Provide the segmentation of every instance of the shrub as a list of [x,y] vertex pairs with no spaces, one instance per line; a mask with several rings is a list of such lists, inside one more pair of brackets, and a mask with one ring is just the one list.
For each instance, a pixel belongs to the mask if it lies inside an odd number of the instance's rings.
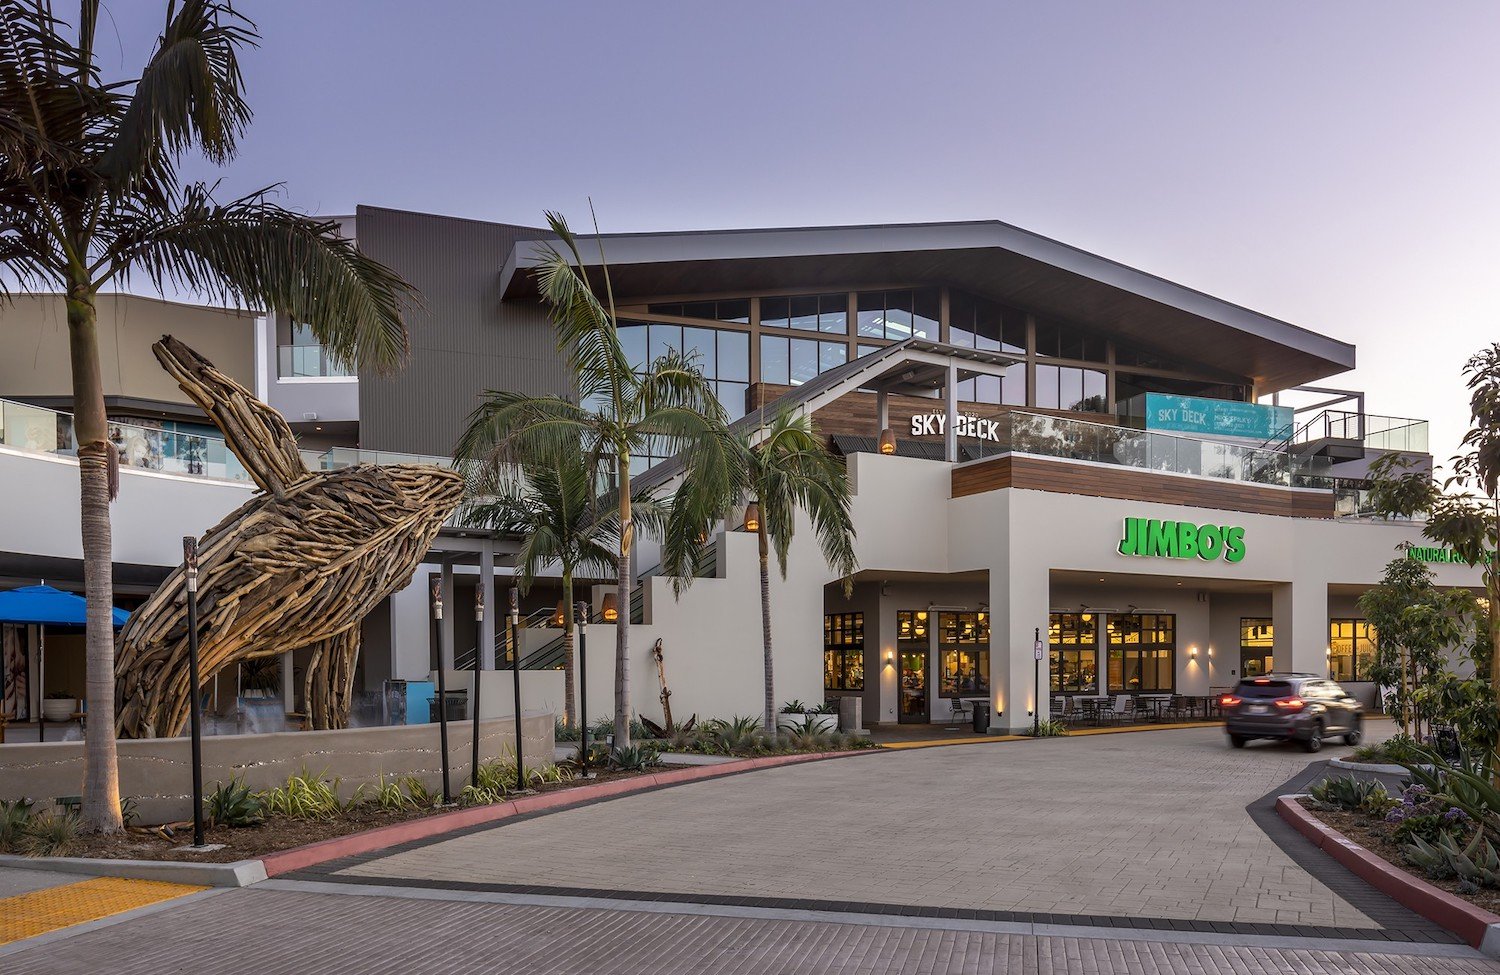
[[408,775],[399,780],[398,787],[404,790],[412,804],[418,808],[433,808],[441,803],[441,792],[429,789],[421,779],[414,775]]
[[138,817],[137,803],[134,797],[122,797],[120,801],[121,816],[123,825],[127,826],[131,826]]
[[1384,815],[1396,802],[1388,793],[1383,785],[1377,781],[1360,779],[1351,775],[1345,777],[1324,780],[1311,788],[1309,794],[1315,802],[1324,806],[1347,811]]
[[797,698],[783,705],[781,709],[781,713],[786,714],[802,714],[808,710],[807,706]]
[[1029,736],[1040,738],[1065,736],[1069,734],[1067,727],[1061,721],[1044,720],[1037,723],[1035,728]]
[[492,804],[505,801],[506,795],[503,791],[498,791],[480,786],[466,785],[459,796],[459,804],[466,807]]
[[1433,843],[1417,837],[1406,850],[1408,861],[1422,869],[1433,879],[1457,878],[1460,882],[1477,887],[1500,888],[1500,855],[1481,832],[1476,832],[1472,840],[1462,845],[1451,833],[1444,833]]
[[378,808],[388,811],[398,811],[418,805],[403,790],[399,780],[393,780],[388,782],[382,773],[372,793],[372,800]]
[[41,857],[64,856],[77,851],[80,819],[75,812],[50,812],[31,818],[21,842],[21,849],[26,855]]
[[1398,733],[1384,742],[1362,745],[1355,749],[1354,756],[1357,761],[1382,764],[1401,764],[1425,762],[1425,752],[1421,744],[1410,735]]
[[580,729],[575,725],[569,726],[561,716],[555,718],[554,739],[558,742],[571,742],[580,740]]
[[645,771],[659,764],[659,752],[647,746],[632,746],[630,747],[616,747],[609,753],[609,763],[611,767],[621,771]]
[[266,804],[262,797],[244,785],[240,778],[234,777],[227,783],[219,783],[206,799],[206,815],[211,824],[237,828],[257,826],[265,821]]
[[337,777],[330,780],[309,774],[304,767],[301,773],[290,776],[285,786],[274,788],[262,794],[265,805],[270,812],[300,819],[330,819],[346,811],[349,807],[338,799],[338,789],[341,779]]
[[23,841],[29,829],[33,816],[33,804],[30,800],[20,799],[12,801],[0,800],[0,852],[18,852],[22,849]]

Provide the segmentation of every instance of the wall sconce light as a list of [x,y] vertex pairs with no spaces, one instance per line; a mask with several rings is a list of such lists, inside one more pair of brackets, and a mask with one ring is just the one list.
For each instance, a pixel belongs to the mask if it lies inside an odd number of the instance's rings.
[[758,532],[760,527],[760,510],[757,500],[750,501],[745,510],[744,523],[744,530],[751,532]]
[[885,665],[889,667],[894,667],[894,654],[892,650],[887,650],[885,656]]
[[1198,655],[1198,650],[1196,646],[1191,646],[1189,652],[1190,658],[1196,659]]
[[605,622],[616,622],[619,618],[619,614],[615,593],[606,593],[603,598],[601,606],[601,616]]
[[897,449],[893,431],[888,427],[881,431],[879,438],[879,453],[886,455],[895,454]]

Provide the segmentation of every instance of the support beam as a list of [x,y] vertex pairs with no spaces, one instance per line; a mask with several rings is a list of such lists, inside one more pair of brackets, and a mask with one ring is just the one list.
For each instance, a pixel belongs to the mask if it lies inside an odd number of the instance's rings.
[[957,398],[958,371],[956,362],[950,359],[947,364],[944,394],[946,419],[945,426],[945,460],[950,463],[956,463],[958,459],[957,434],[957,425],[958,419]]
[[876,391],[877,403],[877,437],[889,427],[889,411],[888,394],[883,386]]
[[494,620],[499,618],[496,599],[494,570],[495,564],[493,546],[487,542],[480,555],[480,589],[483,594],[483,604],[486,610],[486,618],[479,623],[477,638],[479,668],[489,670],[495,669],[495,627]]
[[445,560],[441,568],[440,580],[442,597],[446,611],[439,623],[440,631],[440,666],[447,671],[453,669],[456,650],[454,643],[454,579],[452,563]]

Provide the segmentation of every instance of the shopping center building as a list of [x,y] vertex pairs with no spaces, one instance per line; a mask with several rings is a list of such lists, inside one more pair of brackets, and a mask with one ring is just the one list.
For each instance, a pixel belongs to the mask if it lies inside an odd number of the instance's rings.
[[[671,348],[690,351],[747,437],[782,409],[809,414],[821,438],[848,461],[860,567],[848,597],[806,531],[794,542],[786,577],[772,579],[776,688],[780,700],[858,697],[865,722],[947,723],[971,708],[988,713],[993,730],[1024,728],[1066,696],[1202,695],[1271,669],[1327,674],[1369,699],[1374,635],[1356,604],[1391,559],[1424,552],[1419,524],[1370,517],[1364,479],[1371,460],[1392,450],[1429,465],[1426,422],[1367,411],[1364,393],[1334,388],[1355,362],[1354,346],[1005,224],[991,222],[615,235],[604,238],[626,354],[641,365]],[[571,390],[533,274],[548,233],[532,228],[364,207],[344,224],[366,253],[389,264],[421,290],[408,367],[394,378],[363,375],[325,357],[305,328],[264,315],[249,326],[257,394],[284,412],[320,465],[448,455],[469,412],[488,388],[567,394]],[[660,639],[676,716],[758,713],[761,693],[760,602],[755,539],[736,512],[709,541],[708,568],[679,596],[657,570],[650,539],[635,554],[639,585],[630,603],[634,708],[659,721],[658,672],[648,650]],[[413,582],[366,619],[360,684],[373,695],[387,679],[423,679],[439,657],[459,669],[503,663],[506,643],[498,618],[479,628],[467,611],[483,588],[486,606],[501,606],[513,541],[451,526]],[[232,470],[181,462],[161,445],[125,481],[116,513],[118,559],[143,579],[173,564],[177,537],[204,530],[250,493]],[[46,450],[18,443],[10,420],[0,438],[0,567],[9,582],[34,581],[36,565],[65,577],[77,548],[66,436]],[[552,616],[558,588],[544,582],[526,596],[520,652],[525,667],[556,667],[562,651]],[[590,702],[611,700],[614,628],[602,622],[588,628]],[[634,458],[641,483],[669,492],[680,469],[668,455]],[[1478,585],[1477,569],[1432,558],[1441,585]],[[426,586],[437,579],[454,607],[440,628],[428,620]],[[17,522],[23,504],[48,509],[60,531]],[[58,407],[1,387],[12,411]],[[590,580],[598,609],[608,580]]]

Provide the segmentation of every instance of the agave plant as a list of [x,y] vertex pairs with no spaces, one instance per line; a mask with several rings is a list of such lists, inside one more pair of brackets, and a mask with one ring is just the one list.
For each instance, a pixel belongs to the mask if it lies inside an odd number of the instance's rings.
[[234,777],[227,783],[220,783],[208,796],[206,802],[207,817],[212,824],[235,828],[257,826],[264,823],[267,805],[261,796],[246,786],[239,777]]
[[659,753],[653,749],[646,746],[615,747],[610,753],[609,760],[611,767],[621,771],[634,772],[645,771],[659,764]]
[[1325,807],[1354,812],[1366,812],[1371,814],[1382,815],[1399,801],[1389,795],[1383,784],[1373,780],[1360,779],[1353,775],[1325,780],[1312,787],[1308,792],[1315,802]]
[[34,802],[24,799],[10,801],[0,800],[0,852],[13,852],[19,850],[32,822]]
[[32,818],[21,841],[22,852],[29,856],[45,857],[65,856],[77,851],[81,821],[79,815],[72,812],[49,812]]

